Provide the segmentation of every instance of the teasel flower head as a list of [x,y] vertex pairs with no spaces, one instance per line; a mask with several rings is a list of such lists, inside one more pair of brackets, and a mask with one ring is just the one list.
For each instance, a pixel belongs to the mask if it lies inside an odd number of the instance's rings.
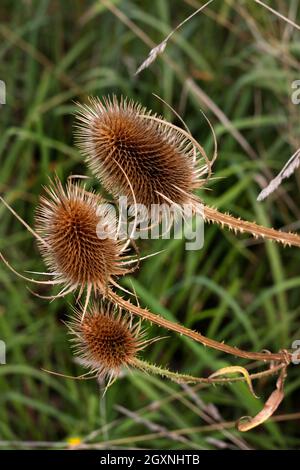
[[[130,203],[136,202],[149,208],[154,204],[175,204],[179,207],[190,202],[194,190],[202,185],[204,181],[200,177],[207,169],[208,162],[204,151],[191,136],[188,132],[169,123],[160,117],[138,104],[123,98],[119,100],[115,97],[111,98],[90,98],[89,104],[78,106],[76,136],[77,142],[91,170],[101,181],[105,188],[115,196],[126,196]],[[132,192],[129,187],[128,179],[132,186],[136,201],[132,200]]]
[[42,255],[53,277],[63,285],[63,295],[78,288],[80,289],[80,296],[85,287],[90,295],[91,291],[106,295],[109,284],[115,284],[114,278],[132,271],[127,265],[129,262],[124,254],[129,242],[117,238],[116,231],[118,223],[109,212],[105,213],[105,204],[103,199],[92,192],[88,192],[82,187],[69,181],[66,187],[57,179],[46,188],[46,195],[41,197],[36,213],[36,232],[38,236],[38,245]]
[[140,351],[144,349],[146,345],[154,341],[145,339],[145,332],[141,327],[141,321],[133,321],[132,315],[110,302],[101,302],[99,303],[92,303],[83,319],[82,318],[82,311],[74,309],[74,313],[67,325],[72,338],[75,354],[79,358],[79,362],[84,366],[90,369],[90,373],[94,375],[99,379],[107,379],[112,380],[118,376],[123,368],[135,367],[138,362],[137,356]]
[[[94,174],[100,178],[105,188],[115,196],[126,196],[130,202],[143,204],[148,209],[156,204],[172,207],[171,217],[167,213],[167,218],[172,222],[177,215],[185,217],[187,207],[188,213],[197,214],[206,221],[215,223],[239,233],[249,233],[255,237],[270,239],[286,245],[300,246],[300,236],[293,233],[286,233],[260,226],[252,222],[244,221],[205,205],[194,191],[203,185],[211,175],[211,167],[217,156],[217,145],[215,133],[208,120],[214,140],[215,148],[213,158],[209,160],[203,148],[192,136],[188,130],[177,127],[138,104],[124,99],[114,98],[91,98],[88,105],[79,105],[77,116],[77,142],[87,162]],[[202,178],[206,173],[208,178]],[[135,194],[135,201],[131,199]]]
[[[177,383],[211,383],[209,378],[194,377],[184,373],[175,372],[156,364],[150,363],[139,357],[141,351],[151,344],[164,338],[158,337],[146,339],[146,330],[142,329],[142,321],[133,321],[132,314],[111,302],[103,301],[99,303],[92,303],[83,319],[81,310],[73,309],[73,314],[67,324],[75,354],[79,363],[90,370],[86,373],[72,378],[81,379],[97,378],[100,383],[107,379],[106,391],[124,369],[136,369],[144,373],[157,375],[171,380]],[[53,372],[57,375],[64,375]]]
[[[57,177],[45,189],[45,195],[41,196],[36,212],[35,223],[35,229],[31,228],[13,209],[4,199],[0,198],[3,203],[37,240],[38,246],[48,268],[48,272],[42,272],[28,271],[33,274],[46,275],[50,277],[46,280],[31,279],[16,271],[8,262],[0,251],[0,258],[13,273],[24,280],[41,285],[57,285],[62,287],[59,293],[51,296],[46,296],[35,293],[38,297],[52,300],[77,290],[79,300],[85,290],[86,296],[83,312],[83,317],[92,294],[108,299],[120,305],[124,304],[124,299],[114,292],[114,288],[120,289],[128,294],[134,294],[118,284],[117,278],[136,270],[141,260],[152,256],[158,253],[140,257],[138,253],[128,254],[130,242],[137,251],[132,239],[136,229],[136,220],[134,219],[130,235],[120,233],[121,219],[122,215],[117,216],[111,205],[107,204],[100,196],[69,180],[65,188]],[[143,309],[127,302],[132,310],[142,313]]]

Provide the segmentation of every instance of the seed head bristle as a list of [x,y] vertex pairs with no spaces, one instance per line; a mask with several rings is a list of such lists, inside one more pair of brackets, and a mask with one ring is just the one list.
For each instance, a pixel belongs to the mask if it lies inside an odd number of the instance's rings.
[[109,302],[100,305],[92,304],[83,320],[81,311],[75,310],[75,314],[68,324],[69,330],[72,336],[72,340],[75,345],[75,354],[78,355],[81,363],[96,373],[98,377],[114,377],[118,375],[122,367],[134,366],[134,360],[141,349],[143,349],[148,341],[144,339],[145,335],[141,330],[141,323],[137,322],[133,323],[131,315],[123,312],[120,308]]
[[115,96],[111,99],[106,97],[102,100],[90,97],[88,105],[79,105],[76,136],[77,142],[90,168],[95,175],[100,178],[105,188],[115,196],[127,196],[129,202],[133,202],[132,193],[129,187],[127,177],[131,183],[137,203],[143,204],[148,208],[153,204],[165,204],[168,200],[180,205],[189,202],[189,197],[194,189],[202,184],[197,175],[197,163],[194,158],[194,148],[190,140],[177,129],[172,127],[160,117],[158,123],[157,116],[140,105],[122,98],[119,102]]
[[[101,198],[92,193],[87,193],[82,186],[68,182],[65,190],[57,178],[46,190],[46,196],[42,196],[36,214],[36,231],[45,243],[38,242],[41,253],[51,271],[65,284],[76,287],[90,285],[104,293],[109,283],[113,277],[128,272],[122,265],[121,252],[121,243],[112,237],[98,238],[97,229],[100,223],[107,224],[107,220],[103,221],[97,211],[99,204],[104,202]],[[104,224],[102,230],[113,230]]]

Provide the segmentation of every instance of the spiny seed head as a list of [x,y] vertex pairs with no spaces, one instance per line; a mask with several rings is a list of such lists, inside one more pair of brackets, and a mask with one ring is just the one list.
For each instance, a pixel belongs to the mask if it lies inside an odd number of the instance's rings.
[[[111,236],[99,238],[96,231],[101,227],[102,219],[97,213],[98,205],[103,201],[93,193],[89,193],[77,184],[68,183],[65,190],[57,178],[46,190],[46,196],[41,196],[36,215],[36,231],[45,243],[38,242],[40,250],[50,270],[60,279],[67,284],[75,287],[89,284],[104,292],[108,283],[114,275],[124,274],[126,271],[121,265],[120,243]],[[103,231],[107,229],[106,225],[103,225]]]
[[85,366],[96,372],[99,377],[113,377],[119,374],[121,367],[134,365],[134,359],[139,351],[143,348],[147,341],[144,340],[144,333],[140,331],[141,322],[132,323],[132,319],[130,315],[122,311],[111,302],[99,305],[93,304],[83,319],[81,312],[75,310],[75,314],[68,325],[75,347],[75,352],[80,358],[80,362]]
[[90,98],[88,105],[79,105],[77,131],[76,136],[79,147],[85,156],[87,162],[93,173],[100,178],[105,188],[115,196],[127,196],[129,202],[133,202],[132,191],[128,183],[130,180],[137,203],[143,204],[148,208],[153,204],[166,204],[167,200],[181,205],[188,202],[193,190],[201,184],[196,173],[196,163],[194,157],[194,147],[189,140],[160,117],[161,122],[156,121],[157,116],[138,104],[123,99],[119,101],[114,97],[102,99]]

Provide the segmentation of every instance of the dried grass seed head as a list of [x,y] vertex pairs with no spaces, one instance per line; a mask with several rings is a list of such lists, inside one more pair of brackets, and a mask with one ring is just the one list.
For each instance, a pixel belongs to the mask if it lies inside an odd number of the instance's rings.
[[153,204],[165,204],[171,201],[181,206],[190,202],[193,190],[203,184],[197,170],[198,162],[195,158],[195,147],[190,139],[182,131],[140,105],[122,98],[118,101],[115,95],[111,100],[109,97],[102,100],[90,97],[88,105],[79,105],[77,116],[77,124],[76,137],[79,147],[83,153],[89,166],[94,174],[100,178],[105,188],[115,196],[127,196],[129,202],[133,202],[132,193],[128,183],[128,179],[132,186],[137,203],[143,204],[148,208]]

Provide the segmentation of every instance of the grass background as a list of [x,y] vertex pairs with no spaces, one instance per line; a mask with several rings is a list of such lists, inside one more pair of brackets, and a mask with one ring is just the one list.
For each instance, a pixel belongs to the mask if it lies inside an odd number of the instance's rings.
[[[138,77],[133,74],[153,45],[159,43],[174,26],[205,2],[195,0],[92,1],[0,0],[0,78],[6,82],[8,103],[0,108],[0,192],[31,225],[41,188],[55,171],[64,179],[71,173],[87,172],[73,141],[74,100],[85,100],[88,95],[122,94],[135,99],[177,123],[170,111],[151,95],[154,91],[177,110],[209,154],[214,150],[211,133],[199,109],[204,109],[216,129],[219,145],[219,156],[214,168],[214,177],[200,196],[208,203],[241,217],[279,228],[283,226],[300,230],[299,173],[287,180],[283,188],[263,203],[255,202],[259,191],[284,164],[299,145],[299,108],[291,103],[291,82],[300,78],[300,33],[253,1],[216,0],[199,15],[186,24],[168,45],[164,55]],[[103,448],[217,449],[229,448],[281,449],[299,447],[299,368],[291,366],[286,385],[286,398],[277,413],[284,416],[284,421],[268,423],[244,435],[235,430],[233,421],[244,415],[252,415],[258,411],[274,387],[274,378],[254,383],[260,400],[252,397],[243,383],[220,387],[184,387],[135,372],[120,378],[101,401],[98,386],[94,381],[75,381],[48,375],[40,370],[46,368],[68,374],[80,374],[83,370],[74,363],[63,322],[70,310],[71,297],[50,303],[33,297],[24,283],[0,265],[0,336],[7,344],[7,364],[0,366],[0,443],[3,448],[38,446],[67,447],[72,437],[78,437],[88,446]],[[132,282],[143,305],[218,340],[251,350],[290,348],[293,340],[300,338],[299,250],[239,237],[213,226],[205,228],[205,246],[200,252],[186,252],[181,240],[142,242],[141,251],[145,254],[165,248],[164,253],[143,263],[137,274],[121,281],[128,288]],[[244,364],[241,360],[212,351],[173,334],[148,348],[145,356],[148,360],[196,375],[206,375],[225,365]],[[45,270],[33,239],[5,208],[0,206],[0,248],[18,271]],[[266,2],[300,24],[299,0]],[[162,334],[156,327],[149,327],[149,335]],[[48,295],[52,290],[41,288],[39,292]]]

